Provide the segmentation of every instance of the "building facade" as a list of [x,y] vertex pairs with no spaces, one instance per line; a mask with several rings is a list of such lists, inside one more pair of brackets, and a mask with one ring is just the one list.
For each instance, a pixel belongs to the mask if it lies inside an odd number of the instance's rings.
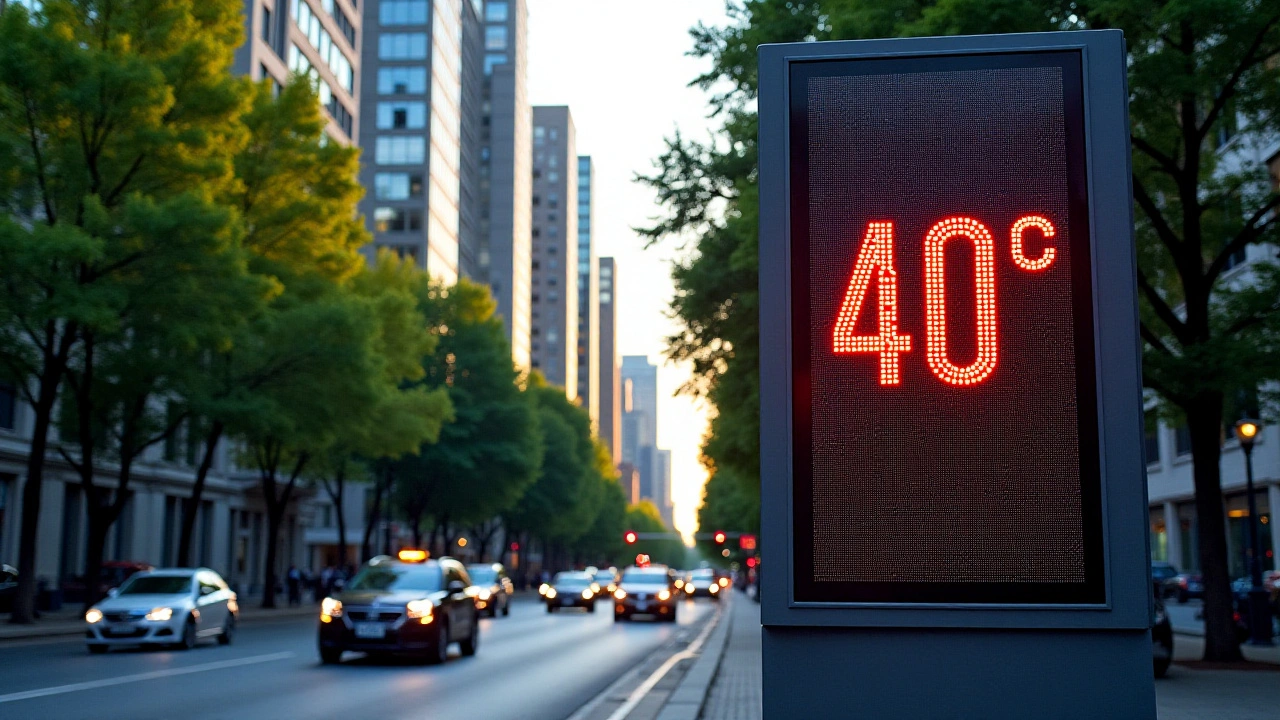
[[663,463],[669,468],[670,456],[668,452],[657,447],[658,407],[657,380],[657,366],[649,362],[647,356],[623,356],[620,370],[622,403],[621,444],[622,461],[633,465],[638,472],[640,498],[652,501],[669,525],[673,513],[669,493],[669,470],[663,470]]
[[527,95],[527,8],[524,0],[485,0],[484,7],[482,78],[483,105],[479,160],[480,222],[475,279],[489,285],[512,347],[513,361],[521,368],[529,368],[531,356],[531,277],[532,115]]
[[308,76],[315,82],[328,124],[326,131],[336,141],[351,145],[357,138],[360,88],[361,16],[359,9],[349,0],[289,0],[287,5],[266,0],[245,0],[246,42],[235,52],[234,71],[256,80],[269,80],[277,86],[283,85],[293,72]]
[[540,371],[550,384],[564,388],[569,399],[575,398],[578,390],[578,318],[579,314],[578,269],[578,210],[577,206],[578,172],[574,126],[569,107],[533,107],[533,190],[531,199],[532,239],[531,282],[531,368]]
[[603,438],[599,396],[601,380],[599,346],[597,339],[600,324],[599,279],[597,257],[591,234],[592,222],[592,186],[593,164],[590,156],[578,156],[577,161],[577,209],[578,319],[577,363],[578,367],[578,399],[588,412],[598,434]]
[[598,262],[598,291],[596,295],[598,330],[591,339],[598,359],[599,371],[598,396],[598,436],[608,449],[615,464],[622,462],[621,435],[621,381],[617,347],[617,284],[618,280],[616,264],[613,257],[601,257]]
[[672,476],[671,451],[664,449],[655,449],[654,454],[654,482],[656,498],[655,502],[664,521],[668,527],[674,527],[673,507],[671,487]]
[[[463,127],[478,121],[463,122],[464,92],[474,95],[465,105],[473,111],[479,108],[479,85],[463,86],[464,57],[474,64],[480,48],[464,48],[464,16],[477,14],[470,0],[368,0],[364,8],[367,32],[362,57],[363,92],[361,103],[362,184],[368,189],[360,207],[374,237],[370,252],[386,247],[410,259],[434,277],[450,283],[458,280],[464,227],[462,205],[463,176]],[[466,217],[474,222],[474,212]]]

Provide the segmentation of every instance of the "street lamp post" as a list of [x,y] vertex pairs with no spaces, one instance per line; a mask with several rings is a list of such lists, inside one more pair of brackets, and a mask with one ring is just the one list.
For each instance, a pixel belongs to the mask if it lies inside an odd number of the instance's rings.
[[1235,424],[1235,432],[1245,456],[1246,472],[1246,488],[1248,507],[1248,538],[1250,550],[1248,569],[1250,573],[1251,584],[1248,594],[1248,606],[1250,630],[1250,645],[1272,646],[1271,620],[1267,591],[1263,588],[1262,577],[1260,536],[1252,470],[1252,450],[1261,425],[1255,420],[1241,420]]

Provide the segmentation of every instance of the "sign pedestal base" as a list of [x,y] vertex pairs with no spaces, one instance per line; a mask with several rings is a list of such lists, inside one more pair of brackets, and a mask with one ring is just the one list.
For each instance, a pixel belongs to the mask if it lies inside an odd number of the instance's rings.
[[763,628],[763,717],[769,719],[828,717],[874,720],[977,718],[985,720],[1024,720],[1031,718],[1155,720],[1151,633],[1145,631],[922,629],[874,629],[767,626]]

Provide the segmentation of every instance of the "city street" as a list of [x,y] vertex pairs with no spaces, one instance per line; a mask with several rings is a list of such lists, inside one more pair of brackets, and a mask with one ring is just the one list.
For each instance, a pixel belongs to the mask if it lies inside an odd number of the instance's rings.
[[593,614],[569,611],[549,615],[534,598],[514,601],[510,616],[483,620],[480,650],[475,658],[460,658],[455,648],[445,666],[433,667],[410,660],[371,660],[350,652],[341,666],[321,666],[316,651],[315,618],[247,623],[229,648],[207,641],[189,653],[164,650],[114,651],[104,656],[88,655],[80,638],[0,643],[0,716],[50,720],[82,718],[136,720],[167,718],[401,718],[477,716],[489,720],[567,717],[668,640],[700,626],[714,614],[712,602],[683,603],[677,625],[642,621],[615,624],[606,603]]

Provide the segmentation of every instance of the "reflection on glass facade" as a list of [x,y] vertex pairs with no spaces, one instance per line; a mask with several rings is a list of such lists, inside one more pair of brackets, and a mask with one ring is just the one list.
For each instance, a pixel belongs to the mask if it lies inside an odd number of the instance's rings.
[[437,0],[432,7],[431,77],[428,175],[427,268],[430,274],[451,283],[456,282],[458,275],[458,252],[460,161],[461,52],[462,32],[461,24],[462,0]]

